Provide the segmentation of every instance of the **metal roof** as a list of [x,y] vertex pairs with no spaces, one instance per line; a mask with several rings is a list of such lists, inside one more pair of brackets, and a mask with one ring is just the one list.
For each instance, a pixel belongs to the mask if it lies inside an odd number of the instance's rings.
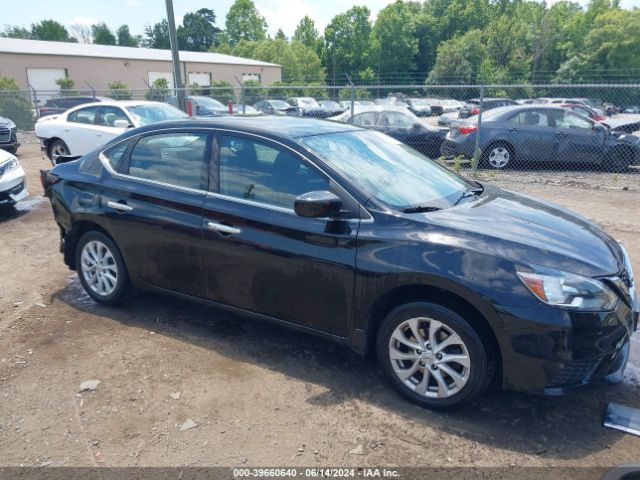
[[[133,60],[167,61],[171,61],[171,51],[167,50],[88,44],[31,40],[8,38],[1,37],[0,42],[0,53],[72,56],[102,58],[113,58]],[[180,51],[180,62],[219,64],[265,66],[280,66],[280,65],[249,59],[216,53]]]

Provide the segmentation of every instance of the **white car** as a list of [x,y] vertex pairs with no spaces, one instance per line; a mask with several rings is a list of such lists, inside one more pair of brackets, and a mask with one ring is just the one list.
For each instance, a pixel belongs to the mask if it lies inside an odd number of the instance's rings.
[[9,205],[13,205],[28,196],[28,192],[26,186],[26,176],[24,171],[16,157],[12,154],[4,150],[0,150],[0,206]]
[[128,129],[167,120],[175,120],[189,117],[186,113],[166,103],[143,101],[112,101],[86,104],[70,109],[61,114],[47,116],[39,119],[35,126],[35,133],[40,138],[43,149],[55,165],[58,156],[65,155],[81,156],[103,145]]

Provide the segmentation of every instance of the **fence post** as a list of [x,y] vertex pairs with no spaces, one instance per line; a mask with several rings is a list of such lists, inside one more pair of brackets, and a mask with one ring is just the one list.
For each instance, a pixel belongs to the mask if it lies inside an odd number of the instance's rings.
[[28,87],[33,93],[33,102],[35,106],[36,113],[36,117],[40,118],[40,106],[38,102],[37,93],[37,91],[29,84],[28,83]]
[[352,118],[354,114],[355,91],[355,87],[349,75],[347,73],[347,78],[349,82],[350,86],[350,98],[351,102],[350,111],[350,117]]
[[480,144],[480,140],[482,117],[483,112],[484,92],[484,84],[480,84],[480,90],[479,107],[478,122],[475,142],[474,155],[472,161],[472,169],[475,173],[477,170],[481,155]]

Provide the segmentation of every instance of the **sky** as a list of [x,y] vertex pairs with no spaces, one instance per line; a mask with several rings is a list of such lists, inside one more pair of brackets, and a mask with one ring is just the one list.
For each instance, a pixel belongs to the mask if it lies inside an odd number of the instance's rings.
[[[155,23],[163,19],[166,13],[164,0],[22,0],[13,3],[10,14],[4,15],[0,22],[0,28],[6,24],[26,26],[44,19],[54,19],[68,26],[75,24],[89,25],[103,21],[113,29],[123,24],[128,24],[133,34],[142,33],[145,25]],[[266,18],[272,37],[280,27],[288,37],[292,35],[300,19],[306,15],[310,16],[316,23],[317,28],[322,32],[333,16],[345,11],[354,5],[367,5],[372,12],[373,21],[379,10],[394,0],[253,0],[259,12]],[[217,17],[217,25],[223,29],[226,13],[234,0],[174,0],[174,11],[178,24],[185,13],[205,7],[213,9]],[[622,0],[620,5],[624,8],[640,7],[640,0]],[[578,0],[584,6],[589,0]]]

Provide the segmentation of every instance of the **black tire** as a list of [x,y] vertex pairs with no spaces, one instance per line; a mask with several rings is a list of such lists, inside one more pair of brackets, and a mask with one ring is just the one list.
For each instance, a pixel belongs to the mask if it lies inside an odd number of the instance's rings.
[[[488,146],[482,153],[480,161],[480,166],[484,168],[492,169],[497,170],[504,170],[513,166],[515,162],[515,153],[513,147],[509,144],[505,142],[497,142]],[[493,165],[491,159],[492,152],[497,149],[504,149],[507,153],[509,157],[506,164],[499,166]]]
[[[128,298],[132,292],[132,289],[126,267],[121,254],[115,243],[106,235],[99,231],[90,231],[83,234],[76,247],[75,258],[77,272],[81,283],[86,292],[90,296],[98,303],[108,305],[114,305],[120,303]],[[85,271],[89,271],[83,263],[82,253],[85,247],[92,242],[104,245],[112,256],[113,260],[105,270],[109,269],[109,273],[112,273],[114,267],[116,272],[116,277],[115,285],[112,290],[107,293],[102,294],[94,289],[89,283]]]
[[69,155],[70,151],[68,147],[64,141],[60,139],[57,139],[51,142],[47,151],[48,156],[54,165],[56,164],[56,160],[59,155]]
[[611,151],[606,154],[604,160],[604,165],[607,171],[614,172],[626,172],[632,163],[634,152],[630,148],[622,147],[614,147]]
[[[400,394],[411,401],[424,407],[432,409],[443,409],[458,406],[471,401],[479,396],[487,387],[491,381],[495,370],[495,361],[489,353],[480,336],[468,322],[456,313],[445,307],[431,303],[416,302],[404,305],[393,310],[385,317],[378,331],[376,341],[376,349],[378,360],[382,368]],[[460,337],[466,350],[469,366],[466,383],[456,392],[447,397],[439,398],[432,398],[416,392],[401,380],[394,370],[394,361],[390,357],[392,348],[390,343],[396,341],[392,337],[396,329],[410,319],[423,318],[435,320]],[[437,391],[428,393],[435,396],[440,389],[435,378],[426,380],[436,385],[428,387]],[[422,370],[437,370],[437,366],[426,367]],[[432,349],[427,342],[426,349]],[[453,377],[446,377],[451,380],[453,386]],[[459,370],[464,371],[461,364]],[[444,373],[439,373],[441,379]],[[412,377],[408,382],[414,381]]]

